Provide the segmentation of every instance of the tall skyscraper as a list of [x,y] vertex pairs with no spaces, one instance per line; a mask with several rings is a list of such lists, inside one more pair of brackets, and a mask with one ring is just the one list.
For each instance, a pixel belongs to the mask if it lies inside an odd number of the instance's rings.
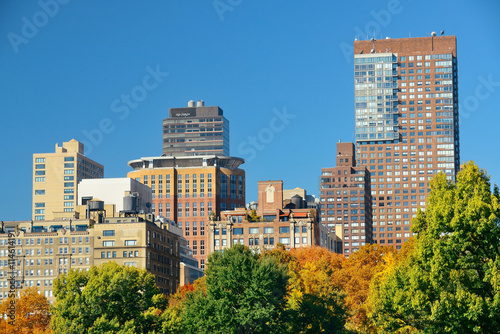
[[372,209],[370,185],[370,174],[365,166],[360,166],[356,163],[355,152],[355,147],[353,143],[345,143],[339,142],[337,144],[336,167],[322,168],[320,194],[321,222],[327,226],[330,230],[335,231],[338,237],[342,239],[342,253],[347,257],[366,243],[372,243]]
[[33,154],[33,178],[32,211],[33,220],[50,220],[61,217],[72,217],[77,204],[78,188],[78,183],[83,179],[102,178],[104,174],[104,167],[100,164],[84,156],[84,144],[73,139],[68,142],[63,142],[62,148],[56,144],[55,149],[55,153],[41,153]]
[[195,107],[195,102],[191,100],[186,108],[171,108],[169,111],[169,118],[163,119],[163,154],[166,156],[184,156],[205,155],[230,156],[229,137],[229,122],[223,115],[223,110],[217,106],[207,107],[202,100],[198,101]]
[[410,237],[411,218],[415,217],[418,207],[425,208],[430,179],[440,171],[444,171],[450,180],[454,179],[460,165],[457,74],[457,52],[455,36],[435,36],[434,32],[432,37],[354,41],[355,120],[357,155],[360,164],[368,167],[371,174],[371,183],[373,214],[373,238],[378,244],[399,246]]

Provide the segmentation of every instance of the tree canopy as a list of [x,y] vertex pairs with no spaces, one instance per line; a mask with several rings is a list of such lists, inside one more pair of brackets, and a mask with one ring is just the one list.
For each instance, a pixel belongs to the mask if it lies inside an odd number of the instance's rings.
[[251,252],[248,248],[241,245],[235,245],[229,249],[211,254],[208,259],[208,265],[205,271],[205,289],[198,289],[189,294],[185,302],[182,317],[185,333],[280,333],[280,316],[284,310],[287,279],[285,266],[281,266],[272,258],[260,259],[258,255]]
[[372,315],[375,322],[383,331],[393,333],[397,332],[420,331],[426,333],[500,333],[500,208],[498,197],[492,194],[488,175],[473,163],[469,161],[458,174],[456,183],[450,182],[442,172],[432,180],[427,209],[419,211],[413,222],[413,232],[418,233],[413,250],[406,260],[399,262],[393,270],[375,280],[372,289]]
[[0,305],[0,313],[2,316],[0,320],[0,333],[24,334],[33,333],[41,334],[42,333],[48,332],[50,321],[50,306],[46,297],[40,293],[36,287],[28,287],[21,290],[19,298],[15,300],[15,317],[12,325],[11,318],[4,318],[9,312],[9,307],[13,301],[13,298],[9,298],[3,301]]
[[147,333],[152,332],[160,327],[158,314],[166,305],[166,298],[159,291],[155,284],[154,276],[134,267],[119,266],[114,262],[109,262],[97,267],[93,267],[88,271],[71,270],[68,274],[59,276],[54,282],[54,293],[56,297],[51,324],[51,329],[56,333]]

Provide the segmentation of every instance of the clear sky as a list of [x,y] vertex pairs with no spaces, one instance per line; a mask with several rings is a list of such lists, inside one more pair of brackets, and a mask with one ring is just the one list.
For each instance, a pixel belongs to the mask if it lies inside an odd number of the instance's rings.
[[354,137],[354,117],[352,44],[355,38],[396,38],[429,36],[432,31],[457,36],[459,79],[461,161],[474,160],[500,183],[499,131],[500,117],[500,1],[412,1],[408,0],[374,1],[219,0],[213,1],[86,1],[52,0],[29,1],[1,0],[0,5],[0,176],[0,221],[31,219],[32,153],[54,152],[55,144],[74,138],[86,142],[86,155],[105,166],[105,177],[125,177],[130,170],[126,162],[142,157],[162,155],[162,119],[167,117],[169,108],[187,106],[187,101],[203,99],[207,105],[221,106],[231,125],[231,155],[246,158],[246,201],[256,200],[258,180],[282,179],[286,188],[303,187],[311,194],[318,195],[320,168],[333,166],[337,140],[352,141]]

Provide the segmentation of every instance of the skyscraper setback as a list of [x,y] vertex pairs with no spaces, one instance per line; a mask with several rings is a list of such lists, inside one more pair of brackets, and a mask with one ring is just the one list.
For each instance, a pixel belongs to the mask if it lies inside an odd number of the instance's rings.
[[371,174],[373,238],[378,244],[393,245],[397,248],[410,237],[411,220],[419,207],[425,207],[430,179],[440,171],[445,172],[449,179],[454,180],[460,164],[458,116],[457,60],[456,36],[436,36],[433,32],[433,37],[354,41],[355,120],[357,159],[360,165],[367,166]]

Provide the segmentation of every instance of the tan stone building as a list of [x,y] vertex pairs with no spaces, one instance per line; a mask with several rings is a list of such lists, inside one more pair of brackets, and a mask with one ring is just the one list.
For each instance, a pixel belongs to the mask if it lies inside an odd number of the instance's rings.
[[51,220],[55,218],[70,217],[75,209],[78,193],[78,184],[82,179],[97,178],[102,178],[104,174],[104,167],[92,160],[84,156],[84,145],[74,139],[68,142],[64,142],[61,148],[57,143],[55,149],[55,153],[39,153],[33,154],[33,182],[32,205],[32,219],[36,221],[41,220]]
[[208,239],[210,252],[222,250],[238,243],[245,245],[258,252],[275,248],[278,243],[282,244],[288,249],[300,247],[320,246],[336,252],[341,252],[341,240],[318,220],[318,210],[304,207],[304,200],[298,195],[292,196],[290,201],[284,201],[283,181],[260,181],[258,185],[258,207],[253,217],[251,211],[244,208],[221,212],[221,220],[210,220]]
[[11,272],[9,265],[9,244],[11,240],[14,246],[15,262],[16,288],[21,289],[26,286],[35,286],[52,302],[54,301],[53,290],[53,282],[59,274],[66,273],[71,269],[87,270],[93,265],[99,265],[108,261],[114,261],[120,265],[129,265],[146,270],[155,276],[156,283],[162,293],[169,294],[175,292],[180,283],[180,236],[170,231],[171,225],[153,221],[151,215],[141,217],[113,217],[100,224],[91,219],[66,219],[47,221],[22,221],[2,222],[2,228],[0,232],[0,299],[7,298],[10,283],[8,279]]

